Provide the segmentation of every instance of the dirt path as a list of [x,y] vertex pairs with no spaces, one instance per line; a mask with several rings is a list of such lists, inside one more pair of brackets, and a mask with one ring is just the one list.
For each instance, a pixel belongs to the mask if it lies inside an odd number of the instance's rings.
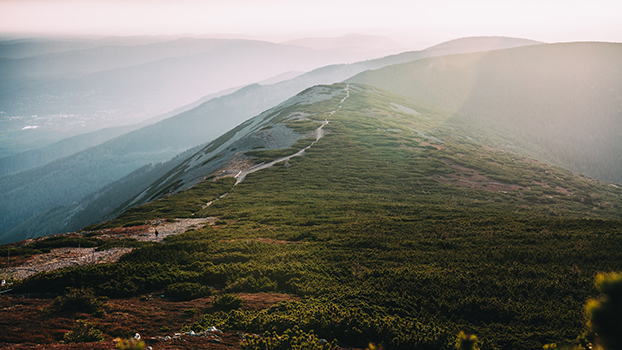
[[9,276],[13,279],[24,279],[39,272],[46,271],[50,271],[66,267],[83,265],[107,263],[116,261],[123,255],[131,251],[131,248],[114,248],[103,251],[95,251],[96,248],[87,248],[66,247],[53,249],[49,253],[36,255],[22,266],[6,268],[0,270],[0,275],[5,276]]
[[263,169],[269,168],[278,163],[282,162],[287,161],[292,158],[304,154],[304,153],[324,136],[323,127],[329,123],[328,117],[332,116],[338,110],[343,107],[343,104],[350,95],[349,84],[345,86],[346,95],[340,102],[339,106],[333,111],[329,112],[328,116],[316,130],[316,140],[311,143],[310,145],[299,151],[291,155],[277,159],[268,163],[259,164],[246,170],[239,171],[237,175],[235,175],[236,181],[234,186],[238,184],[243,181],[247,175]]
[[[39,272],[46,271],[50,271],[66,267],[116,262],[123,255],[131,251],[132,248],[119,247],[97,252],[95,248],[62,247],[53,249],[48,253],[36,255],[18,266],[0,269],[0,276],[4,279],[24,279]],[[118,230],[114,229],[108,230],[97,237],[102,239],[109,238],[124,238],[128,237],[133,238],[139,241],[147,241],[160,242],[168,236],[180,234],[192,228],[200,228],[205,224],[215,221],[215,218],[207,217],[208,218],[190,219],[178,219],[174,222],[170,222],[159,220],[151,222],[151,227],[145,226],[145,229],[138,233],[129,236],[117,233]],[[158,236],[156,237],[155,232],[157,228]]]
[[[189,229],[196,228],[200,228],[205,225],[216,220],[214,217],[205,217],[207,218],[189,219],[178,219],[174,222],[159,221],[155,221],[153,226],[146,232],[135,234],[130,237],[140,241],[148,241],[161,242],[165,238],[172,235],[176,235],[185,232]],[[158,233],[157,238],[155,234],[156,229]]]

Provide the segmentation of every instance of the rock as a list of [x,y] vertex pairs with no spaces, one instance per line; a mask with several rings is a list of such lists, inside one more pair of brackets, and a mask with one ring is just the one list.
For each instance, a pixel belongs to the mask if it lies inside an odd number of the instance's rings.
[[206,331],[207,332],[213,332],[222,333],[222,331],[213,326],[209,327]]

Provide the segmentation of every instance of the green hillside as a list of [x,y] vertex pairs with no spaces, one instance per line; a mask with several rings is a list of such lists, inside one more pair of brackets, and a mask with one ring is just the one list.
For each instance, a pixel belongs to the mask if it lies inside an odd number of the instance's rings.
[[488,126],[504,140],[497,147],[512,150],[597,178],[622,183],[622,83],[622,44],[596,43],[571,43],[530,46],[482,53],[437,57],[388,67],[359,74],[347,81],[372,85],[446,108],[458,120],[464,123],[476,123]]
[[[336,83],[366,70],[443,54],[469,52],[536,44],[530,40],[498,37],[475,37],[459,39],[432,47],[428,50],[413,51],[362,62],[325,66],[276,84],[268,85],[250,85],[222,97],[211,99],[191,109],[151,125],[146,126],[96,146],[54,161],[46,156],[47,164],[0,178],[0,195],[4,200],[0,202],[0,242],[5,243],[79,229],[100,219],[110,211],[138,194],[156,178],[169,171],[178,165],[173,157],[187,157],[183,152],[203,145],[264,110],[280,103],[312,85]],[[142,93],[152,88],[183,86],[194,94],[201,90],[192,89],[183,74],[175,75],[169,67],[173,62],[165,61],[156,64],[158,72],[183,80],[183,84],[166,84],[140,83],[150,88],[136,88],[130,93],[119,90],[120,85],[127,89],[136,84],[116,84],[113,92],[127,98],[138,91]],[[123,75],[120,71],[106,72],[133,82],[141,81],[136,74],[127,75],[127,68],[123,68]],[[205,65],[207,61],[195,57],[194,63],[189,66],[182,64],[183,70],[192,71],[194,79],[200,76],[190,66]],[[135,174],[150,164],[154,168],[139,179]],[[0,169],[4,166],[11,168],[16,164],[0,161]],[[148,98],[147,102],[152,109],[157,98]],[[219,67],[218,71],[230,77],[229,70]],[[25,162],[26,158],[23,154],[17,157],[18,163]],[[174,87],[175,93],[188,97],[182,90]],[[244,56],[253,57],[253,64],[259,64],[254,54]],[[205,83],[206,79],[200,78],[201,85]],[[237,67],[234,71],[243,75]],[[7,168],[6,172],[14,172]]]
[[[463,128],[442,110],[367,86],[338,84],[311,88],[295,97],[261,129],[244,137],[251,138],[261,132],[287,127],[307,136],[286,149],[271,150],[251,147],[237,150],[237,156],[256,164],[290,155],[311,144],[304,154],[247,175],[237,186],[231,177],[209,178],[189,189],[131,210],[104,226],[136,225],[143,220],[158,218],[217,216],[216,224],[134,250],[117,263],[72,268],[36,275],[20,284],[19,291],[61,292],[64,288],[86,286],[111,297],[139,295],[183,282],[210,286],[218,292],[285,292],[300,296],[302,300],[282,302],[266,310],[209,310],[184,330],[202,330],[211,326],[261,334],[265,331],[283,332],[296,326],[344,346],[366,347],[369,342],[382,343],[385,349],[452,349],[456,334],[462,330],[479,335],[482,349],[538,349],[545,343],[571,341],[584,330],[584,301],[597,294],[592,282],[597,271],[622,270],[621,188],[597,181],[472,140],[469,128]],[[323,136],[313,144],[322,121],[326,121]],[[228,170],[243,165],[229,163]]]

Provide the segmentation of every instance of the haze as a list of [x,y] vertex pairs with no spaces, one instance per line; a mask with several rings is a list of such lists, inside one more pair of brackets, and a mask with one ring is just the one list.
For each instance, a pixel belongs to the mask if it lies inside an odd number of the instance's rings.
[[247,0],[175,1],[80,1],[68,0],[36,1],[0,1],[0,32],[5,36],[60,35],[213,35],[251,38],[272,41],[281,41],[310,36],[337,36],[349,33],[375,34],[388,36],[412,47],[436,43],[450,38],[483,35],[522,37],[549,42],[564,41],[622,41],[622,2],[614,0],[591,1],[588,7],[585,2],[573,1],[469,1],[447,0],[432,2],[391,0],[382,2],[342,0],[290,1],[278,0],[256,1]]

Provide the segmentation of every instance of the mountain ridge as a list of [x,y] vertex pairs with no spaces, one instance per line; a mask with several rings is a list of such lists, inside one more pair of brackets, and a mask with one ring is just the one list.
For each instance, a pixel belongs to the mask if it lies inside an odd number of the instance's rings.
[[[68,180],[63,184],[42,184],[40,192],[50,187],[70,191],[73,186],[91,186],[90,192],[96,191],[111,181],[120,178],[114,173],[120,170],[126,174],[150,162],[160,162],[165,161],[183,150],[205,143],[207,138],[206,131],[213,131],[211,138],[215,137],[253,116],[281,102],[312,85],[338,82],[366,69],[375,68],[388,64],[422,58],[434,53],[419,51],[347,65],[333,65],[317,69],[290,80],[267,86],[253,85],[239,90],[233,94],[209,101],[194,109],[125,135],[106,143],[115,147],[109,149],[99,146],[82,155],[89,156],[96,153],[117,154],[121,157],[120,149],[129,156],[113,159],[100,158],[97,163],[88,165],[93,169],[102,169],[82,174],[70,169],[75,168],[81,171],[81,167],[70,163],[70,157],[53,164],[65,164],[58,169]],[[41,168],[13,177],[21,179],[29,176],[37,179],[50,178],[46,175],[52,171]],[[14,193],[15,199],[24,203],[5,203],[13,208],[20,208],[33,202],[24,194]],[[73,196],[70,201],[61,202],[59,197],[52,194],[49,199],[54,205],[48,205],[48,209],[80,200],[80,196]],[[80,227],[51,229],[56,224],[49,222],[45,225],[39,224],[34,227],[47,227],[48,233],[64,230],[71,231]],[[216,130],[214,122],[207,117],[219,115],[223,126]],[[151,160],[141,157],[136,150],[138,146],[151,154]],[[488,47],[490,38],[475,38],[478,44]],[[96,181],[83,182],[84,176],[107,177]],[[167,141],[175,136],[176,148],[171,146],[167,153]],[[133,164],[133,169],[128,165],[132,157],[138,157],[139,164]],[[14,227],[16,220],[7,225],[6,220],[0,220],[7,227]],[[4,180],[4,191],[12,191],[13,186],[8,186]],[[135,135],[140,135],[144,141],[139,143],[134,139]],[[31,231],[25,236],[30,236],[38,233]],[[31,217],[37,213],[33,212],[26,217]],[[184,121],[176,124],[175,120]],[[88,195],[88,190],[83,195]]]

